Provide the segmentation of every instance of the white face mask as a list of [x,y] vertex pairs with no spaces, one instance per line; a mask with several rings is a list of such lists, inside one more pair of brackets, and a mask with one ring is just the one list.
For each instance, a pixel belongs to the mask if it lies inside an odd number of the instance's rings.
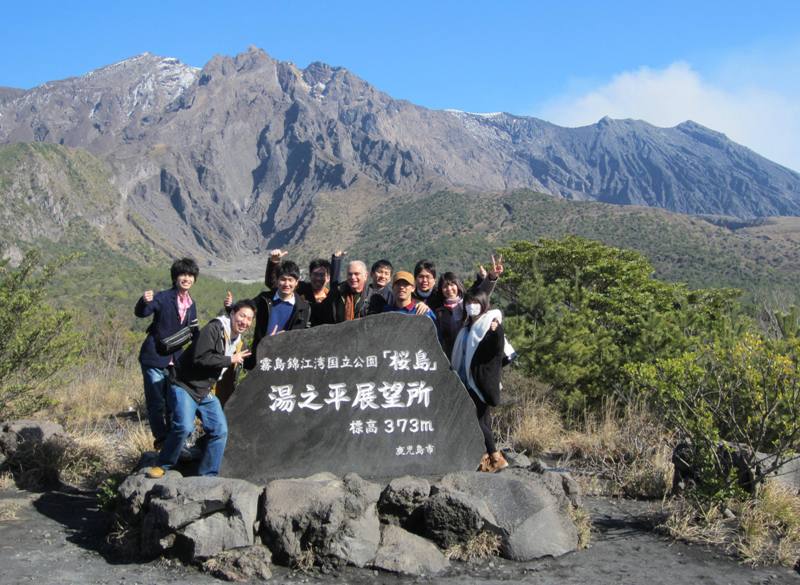
[[468,316],[472,317],[476,317],[480,314],[481,310],[481,305],[477,303],[470,303],[466,305],[466,312]]

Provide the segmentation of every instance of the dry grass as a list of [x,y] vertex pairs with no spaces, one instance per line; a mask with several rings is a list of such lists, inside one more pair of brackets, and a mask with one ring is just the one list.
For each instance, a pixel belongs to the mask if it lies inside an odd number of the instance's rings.
[[314,567],[316,559],[316,554],[314,550],[313,545],[309,545],[307,549],[303,550],[291,560],[290,566],[294,570],[304,573],[308,573],[312,571]]
[[98,422],[121,413],[140,413],[144,412],[141,373],[138,368],[130,367],[87,367],[81,371],[79,375],[68,384],[53,391],[52,398],[56,400],[56,405],[47,414],[63,423],[67,427],[75,427]]
[[523,450],[533,454],[543,453],[553,449],[559,449],[565,433],[564,427],[560,416],[556,409],[546,399],[534,399],[527,403],[525,407],[521,412],[517,422],[511,434],[514,447],[518,450]]
[[0,472],[0,490],[7,490],[15,487],[15,482],[14,477],[12,473],[8,471]]
[[5,522],[19,519],[18,518],[18,512],[24,507],[24,503],[18,500],[9,499],[11,500],[0,500],[0,522]]
[[581,550],[587,548],[591,541],[591,532],[592,524],[590,515],[585,508],[577,506],[570,506],[569,510],[569,514],[576,527],[578,535],[578,549]]
[[509,400],[494,413],[494,435],[518,450],[534,455],[545,454],[559,454],[563,465],[568,465],[578,472],[576,477],[585,493],[657,499],[663,497],[671,486],[673,470],[671,459],[673,438],[645,406],[638,404],[623,407],[611,401],[607,402],[599,415],[585,415],[579,419],[564,419],[549,397],[549,388],[513,369],[503,379]]
[[119,559],[124,560],[134,560],[139,558],[139,547],[140,531],[138,526],[132,526],[118,516],[114,518],[114,523],[106,536],[106,541]]
[[147,424],[141,421],[136,422],[126,426],[120,438],[120,445],[121,463],[124,468],[132,468],[140,459],[144,453],[154,450],[153,443],[153,437]]
[[645,498],[663,498],[670,488],[673,471],[671,460],[673,437],[643,405],[629,405],[623,409],[612,403],[607,403],[600,417],[587,416],[582,423],[563,437],[561,444],[567,459],[575,461],[578,467],[597,474],[602,478],[610,480],[611,491],[616,495]]
[[683,541],[707,545],[722,546],[731,541],[735,533],[735,525],[733,516],[726,516],[724,512],[725,508],[719,504],[703,505],[683,499],[677,499],[667,503],[666,510],[668,514],[666,520],[659,528],[665,531],[672,537]]
[[110,474],[118,469],[118,456],[114,445],[107,435],[97,430],[90,430],[84,433],[71,435],[72,440],[66,445],[60,461],[59,473],[60,479],[66,483],[83,487],[94,488]]
[[130,423],[114,421],[107,421],[101,425],[83,427],[70,430],[66,437],[59,437],[40,444],[22,445],[10,463],[20,487],[34,490],[51,488],[63,483],[87,489],[97,488],[107,478],[116,474],[128,472],[137,463],[143,452],[152,449],[152,440],[147,426],[140,422]]
[[62,423],[69,438],[26,448],[15,459],[13,468],[20,486],[31,489],[41,489],[57,485],[59,481],[84,488],[96,488],[102,481],[115,474],[129,471],[138,461],[143,453],[153,448],[149,427],[145,422],[141,376],[135,353],[129,355],[123,352],[126,346],[121,341],[108,344],[114,350],[110,356],[94,356],[101,358],[85,367],[69,383],[52,391],[55,406],[38,415],[43,418],[54,419]]
[[689,542],[719,546],[753,566],[778,564],[791,567],[796,566],[800,557],[800,495],[787,486],[778,482],[769,482],[757,497],[743,502],[734,500],[721,504],[702,505],[684,500],[676,500],[667,505],[668,516],[661,528],[675,538]]
[[465,542],[451,546],[445,551],[445,555],[448,559],[469,562],[484,559],[495,556],[499,553],[501,544],[501,537],[494,533],[484,531],[474,536]]
[[503,386],[505,395],[501,406],[492,412],[494,433],[501,441],[512,445],[518,450],[526,451],[532,455],[559,448],[560,440],[564,433],[564,429],[560,415],[548,400],[549,387],[538,383],[532,378],[511,367],[504,372]]

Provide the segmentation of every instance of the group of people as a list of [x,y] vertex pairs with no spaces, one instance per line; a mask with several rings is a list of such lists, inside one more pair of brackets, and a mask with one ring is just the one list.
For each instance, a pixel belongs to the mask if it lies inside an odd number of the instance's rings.
[[[189,257],[175,261],[171,268],[172,288],[161,292],[145,291],[135,306],[136,317],[153,316],[140,352],[148,419],[158,454],[157,464],[149,469],[148,476],[156,479],[178,463],[186,442],[194,430],[196,417],[202,422],[204,447],[197,471],[198,475],[218,475],[227,438],[227,424],[223,409],[224,399],[230,394],[238,365],[251,370],[255,365],[256,349],[263,338],[287,331],[348,321],[386,312],[422,315],[434,320],[443,349],[474,403],[486,450],[478,468],[483,471],[497,471],[509,465],[494,443],[489,408],[499,404],[501,369],[514,356],[503,332],[501,311],[490,308],[490,297],[503,270],[502,258],[493,257],[489,271],[481,266],[475,282],[468,289],[452,271],[437,276],[435,264],[427,259],[417,262],[412,272],[396,271],[389,260],[377,260],[368,272],[365,262],[355,260],[347,263],[345,281],[338,280],[345,253],[338,250],[329,260],[314,259],[308,267],[308,280],[302,280],[298,264],[285,258],[287,251],[273,250],[265,268],[265,289],[255,299],[235,301],[229,292],[224,301],[225,311],[202,328],[197,327],[197,307],[189,292],[200,273],[197,264]],[[254,323],[252,349],[244,349],[241,336]]]

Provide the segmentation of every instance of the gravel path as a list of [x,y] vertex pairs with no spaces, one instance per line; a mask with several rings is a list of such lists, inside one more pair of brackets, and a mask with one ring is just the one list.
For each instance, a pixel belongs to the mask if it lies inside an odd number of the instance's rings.
[[[303,575],[275,566],[273,583],[382,583],[403,585],[420,582],[431,582],[457,585],[503,583],[526,583],[546,585],[713,585],[800,584],[800,574],[784,568],[750,569],[716,551],[672,542],[647,530],[642,518],[647,505],[637,502],[591,498],[586,501],[594,522],[593,544],[589,549],[558,558],[526,563],[515,563],[498,559],[475,565],[457,564],[450,574],[434,579],[409,579],[366,570],[346,569],[336,575]],[[86,494],[59,492],[32,493],[14,490],[0,491],[0,584],[68,585],[115,584],[136,585],[221,583],[215,579],[172,561],[157,561],[149,563],[120,563],[104,556],[105,515],[94,507],[94,499]]]

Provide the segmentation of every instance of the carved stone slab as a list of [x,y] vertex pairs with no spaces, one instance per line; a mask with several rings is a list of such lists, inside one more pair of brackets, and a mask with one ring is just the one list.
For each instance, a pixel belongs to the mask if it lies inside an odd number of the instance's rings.
[[389,313],[335,325],[326,325],[302,331],[292,331],[263,339],[257,350],[257,363],[224,407],[230,431],[221,474],[258,483],[277,478],[305,477],[323,470],[338,474],[353,472],[371,478],[411,475],[439,475],[454,471],[475,469],[485,448],[477,422],[474,404],[441,350],[432,321],[426,317]]

